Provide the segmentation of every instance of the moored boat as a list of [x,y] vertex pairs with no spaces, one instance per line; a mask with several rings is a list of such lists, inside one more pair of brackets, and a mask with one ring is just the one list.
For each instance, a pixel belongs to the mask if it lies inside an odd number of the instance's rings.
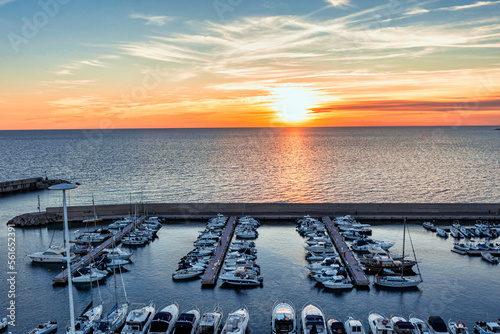
[[154,316],[149,329],[148,334],[172,334],[174,327],[179,315],[179,310],[177,304],[172,304],[163,308],[158,312]]
[[448,329],[445,322],[444,321],[440,316],[430,316],[428,319],[428,323],[430,327],[430,330],[431,334],[448,334]]
[[37,327],[30,331],[29,334],[45,334],[53,332],[57,330],[57,322],[53,321],[51,321],[41,324]]
[[345,324],[346,334],[365,334],[365,330],[360,320],[355,319],[351,316],[349,316],[345,322]]
[[345,327],[344,323],[338,320],[334,319],[329,319],[327,323],[328,334],[346,334]]
[[155,314],[155,307],[151,302],[150,305],[139,307],[134,308],[128,315],[126,319],[125,325],[121,332],[123,334],[145,334],[147,331]]
[[[59,246],[51,246],[46,250],[42,252],[38,252],[27,255],[33,262],[46,263],[66,263],[66,248]],[[71,261],[75,260],[76,258],[75,254],[70,253],[70,257]]]
[[481,252],[481,255],[482,259],[493,264],[497,264],[499,263],[499,259],[494,256],[490,253],[485,252]]
[[450,320],[448,323],[448,329],[451,334],[468,334],[468,332],[467,327],[466,327],[464,322],[459,322],[461,321],[455,322]]
[[370,313],[368,319],[370,330],[372,334],[392,334],[393,330],[389,319],[379,314],[375,313]]
[[224,334],[244,334],[247,328],[249,320],[249,315],[248,311],[245,306],[229,314],[225,324],[221,333]]
[[178,318],[175,324],[174,333],[187,334],[194,334],[200,320],[200,313],[198,309],[191,309],[191,310],[181,313]]
[[290,302],[283,301],[283,302],[275,304],[272,313],[272,334],[293,334],[297,333],[296,319],[295,310]]
[[309,304],[303,308],[301,315],[302,330],[303,334],[324,333],[326,329],[326,324],[324,315],[322,311],[316,306]]
[[479,321],[481,322],[476,322],[476,324],[474,327],[474,332],[477,334],[496,334],[500,333],[500,321],[498,322],[487,322]]
[[214,311],[208,312],[203,315],[200,320],[196,334],[219,334],[222,326],[223,313],[222,310],[217,306]]
[[424,320],[417,318],[413,317],[415,318],[411,318],[408,320],[412,323],[416,330],[418,334],[430,334],[430,329],[428,324]]

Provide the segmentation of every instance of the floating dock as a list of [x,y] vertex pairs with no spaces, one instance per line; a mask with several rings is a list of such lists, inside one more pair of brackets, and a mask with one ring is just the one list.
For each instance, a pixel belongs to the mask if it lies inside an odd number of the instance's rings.
[[329,217],[323,217],[323,221],[336,248],[339,255],[346,267],[353,280],[353,283],[357,286],[369,286],[370,283],[364,272],[360,267],[359,264],[351,250],[345,242],[344,239]]
[[237,220],[236,216],[231,216],[228,221],[219,243],[214,253],[214,255],[205,272],[202,277],[201,283],[203,287],[211,287],[215,286],[218,276],[223,264],[225,257],[233,236]]
[[[94,258],[101,255],[105,249],[111,247],[113,243],[117,243],[126,235],[133,229],[141,224],[146,218],[146,216],[141,216],[140,218],[128,225],[112,237],[108,239],[101,244],[96,248],[89,253],[72,264],[71,265],[71,269],[72,275],[79,269],[88,265],[91,261]],[[55,284],[66,284],[68,280],[68,270],[66,269],[52,279]]]

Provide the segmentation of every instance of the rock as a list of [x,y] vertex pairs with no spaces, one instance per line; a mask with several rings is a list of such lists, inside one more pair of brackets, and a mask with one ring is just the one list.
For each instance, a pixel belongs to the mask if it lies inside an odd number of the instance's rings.
[[7,225],[12,225],[18,227],[29,227],[49,225],[54,223],[61,222],[63,218],[61,215],[53,213],[48,214],[44,212],[40,213],[36,212],[37,213],[28,213],[17,216],[7,222]]

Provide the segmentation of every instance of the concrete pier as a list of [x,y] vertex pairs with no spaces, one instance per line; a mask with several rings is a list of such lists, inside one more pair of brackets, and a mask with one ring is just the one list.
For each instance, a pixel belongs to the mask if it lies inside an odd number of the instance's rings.
[[[112,237],[108,239],[101,244],[90,252],[71,265],[71,273],[74,274],[79,269],[86,266],[96,257],[102,255],[105,249],[111,247],[113,243],[118,244],[122,238],[126,235],[137,226],[139,226],[146,218],[146,216],[141,216],[134,222],[128,225]],[[53,279],[54,284],[66,284],[68,280],[68,270],[66,269],[55,277]]]
[[51,180],[40,177],[35,178],[25,179],[20,180],[0,182],[0,194],[6,194],[25,191],[35,191],[48,189],[50,186],[63,183],[68,183],[67,181],[61,180]]
[[[149,203],[142,204],[137,208],[142,212],[154,213],[162,217],[173,220],[207,219],[221,213],[230,216],[237,216],[242,214],[248,214],[259,220],[294,220],[307,214],[318,219],[325,216],[352,214],[358,221],[383,222],[402,222],[405,217],[409,223],[428,220],[440,225],[450,225],[453,220],[458,220],[465,225],[473,223],[477,220],[487,221],[491,223],[500,223],[500,203]],[[100,217],[106,219],[114,219],[130,214],[130,204],[117,204],[115,205],[97,205],[96,209]],[[70,221],[81,221],[93,216],[93,206],[68,206],[68,216]],[[50,207],[46,209],[46,213],[55,216],[62,217],[62,207]],[[10,223],[16,225],[16,218]]]
[[224,262],[225,257],[233,236],[237,220],[235,216],[229,218],[224,231],[220,239],[220,242],[217,247],[215,251],[214,255],[203,276],[201,282],[202,286],[212,287],[216,284],[218,276]]

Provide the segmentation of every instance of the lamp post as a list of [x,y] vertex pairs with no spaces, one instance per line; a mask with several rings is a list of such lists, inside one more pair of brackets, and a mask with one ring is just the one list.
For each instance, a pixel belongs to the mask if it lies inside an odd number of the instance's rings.
[[77,188],[77,186],[72,184],[67,184],[63,183],[49,187],[49,190],[62,190],[63,194],[63,203],[64,225],[65,243],[66,253],[66,257],[68,276],[69,301],[70,309],[70,315],[71,333],[75,334],[75,321],[74,312],[73,295],[72,286],[71,263],[71,256],[69,238],[69,230],[67,213],[66,198],[66,190],[69,190]]

